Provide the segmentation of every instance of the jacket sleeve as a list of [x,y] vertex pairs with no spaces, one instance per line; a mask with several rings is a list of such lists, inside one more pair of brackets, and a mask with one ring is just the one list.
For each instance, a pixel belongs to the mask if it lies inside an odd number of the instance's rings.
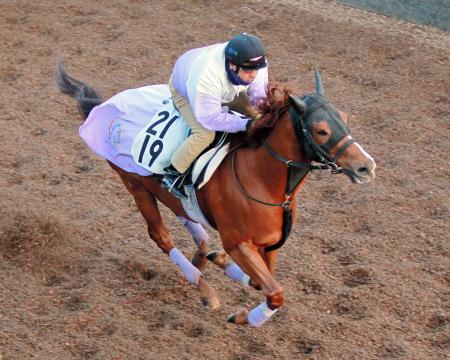
[[222,111],[221,84],[219,79],[210,71],[205,71],[193,82],[188,85],[188,97],[195,116],[198,122],[207,129],[213,131],[221,131],[233,133],[245,130],[248,120],[250,119]]
[[222,112],[222,106],[220,97],[216,97],[205,94],[197,93],[194,102],[194,114],[198,122],[207,129],[213,131],[221,131],[233,133],[236,132],[245,131],[247,122],[251,119],[226,112]]

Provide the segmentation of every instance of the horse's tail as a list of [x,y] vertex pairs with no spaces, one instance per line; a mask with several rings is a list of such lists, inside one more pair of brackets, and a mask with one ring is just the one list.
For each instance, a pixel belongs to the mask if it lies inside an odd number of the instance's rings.
[[86,119],[93,108],[103,102],[101,96],[92,88],[86,84],[69,76],[64,69],[60,56],[58,56],[55,71],[55,81],[58,88],[61,92],[74,98],[77,102],[79,111],[84,120]]

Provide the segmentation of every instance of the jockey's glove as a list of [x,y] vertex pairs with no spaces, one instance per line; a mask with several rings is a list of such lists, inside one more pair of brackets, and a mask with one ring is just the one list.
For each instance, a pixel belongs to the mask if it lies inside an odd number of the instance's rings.
[[248,96],[245,92],[241,92],[230,102],[223,105],[225,105],[229,107],[229,109],[237,112],[254,120],[256,120],[262,116],[258,113],[258,112],[253,106],[250,102],[250,100]]

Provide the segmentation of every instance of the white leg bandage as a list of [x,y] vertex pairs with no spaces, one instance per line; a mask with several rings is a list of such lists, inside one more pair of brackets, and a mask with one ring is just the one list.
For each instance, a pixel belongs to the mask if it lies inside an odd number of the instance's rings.
[[193,285],[198,286],[198,281],[202,275],[200,271],[183,255],[181,251],[176,248],[174,248],[169,252],[169,256],[173,263],[175,263],[182,272],[186,279]]
[[248,322],[250,326],[254,327],[258,327],[264,324],[278,309],[272,310],[267,306],[266,301],[255,308],[251,310],[247,317]]
[[249,285],[250,277],[242,271],[242,269],[235,263],[234,262],[227,264],[225,267],[225,273],[229,278],[240,282],[247,286]]
[[192,222],[181,216],[178,216],[179,219],[183,224],[189,232],[193,238],[195,243],[199,247],[203,241],[208,242],[209,238],[209,237],[206,231],[201,224]]

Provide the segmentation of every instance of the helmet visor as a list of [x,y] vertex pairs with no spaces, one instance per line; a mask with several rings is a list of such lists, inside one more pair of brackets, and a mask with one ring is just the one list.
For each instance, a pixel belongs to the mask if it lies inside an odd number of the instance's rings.
[[263,68],[267,66],[267,64],[265,56],[260,56],[255,58],[242,62],[244,63],[239,64],[240,67],[246,70],[257,70]]

